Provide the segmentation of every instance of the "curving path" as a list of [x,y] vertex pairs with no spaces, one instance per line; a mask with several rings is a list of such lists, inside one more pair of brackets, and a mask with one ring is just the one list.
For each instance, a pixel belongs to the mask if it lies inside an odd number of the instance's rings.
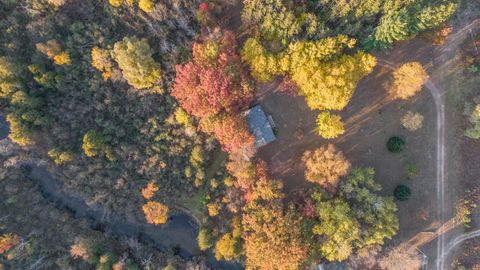
[[448,243],[445,247],[441,257],[439,261],[444,262],[447,258],[447,257],[451,251],[452,252],[455,247],[467,240],[480,236],[480,229],[476,230],[460,236],[458,236]]
[[[435,105],[437,114],[436,121],[437,126],[436,130],[437,134],[436,138],[437,142],[436,171],[436,182],[437,204],[439,206],[437,211],[439,219],[443,225],[438,229],[437,248],[437,257],[435,269],[440,270],[445,269],[445,263],[450,252],[461,243],[469,239],[480,236],[480,229],[457,237],[445,244],[445,234],[446,230],[444,221],[445,221],[446,202],[445,193],[445,106],[444,91],[440,89],[430,80],[424,85],[430,92],[433,98]],[[450,60],[450,59],[461,44],[467,39],[471,37],[472,33],[478,31],[480,27],[480,19],[477,19],[463,26],[459,29],[450,35],[446,44],[439,48],[439,56],[441,64],[443,64]],[[386,60],[378,59],[378,64],[391,70],[396,68],[396,64]]]
[[[436,181],[437,203],[439,205],[438,214],[443,224],[445,205],[445,161],[445,102],[441,90],[435,86],[435,84],[430,80],[424,85],[430,92],[434,100],[436,111],[437,112],[436,117],[437,146],[436,165]],[[440,234],[437,240],[437,258],[441,258],[444,248],[444,235]],[[385,67],[391,70],[395,70],[398,66],[394,63],[383,59],[378,59],[378,65]],[[443,269],[443,260],[437,260],[437,269]]]

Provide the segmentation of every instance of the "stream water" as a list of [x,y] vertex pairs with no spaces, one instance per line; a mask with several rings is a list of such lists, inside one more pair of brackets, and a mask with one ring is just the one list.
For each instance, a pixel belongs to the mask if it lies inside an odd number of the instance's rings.
[[[107,232],[117,237],[125,237],[134,238],[141,242],[150,244],[159,250],[164,251],[172,249],[180,256],[187,259],[200,255],[206,255],[209,266],[214,269],[237,270],[244,269],[240,264],[216,260],[213,253],[210,251],[203,253],[199,250],[196,238],[197,236],[199,227],[191,217],[185,214],[179,213],[171,215],[167,223],[163,225],[154,225],[133,221],[129,221],[124,217],[108,212],[100,205],[89,205],[79,196],[73,194],[64,188],[63,183],[55,177],[45,167],[31,164],[27,175],[29,179],[37,184],[44,198],[54,203],[56,207],[69,211],[74,217],[89,220],[92,229]],[[6,138],[9,134],[8,124],[3,116],[0,116],[0,139]]]

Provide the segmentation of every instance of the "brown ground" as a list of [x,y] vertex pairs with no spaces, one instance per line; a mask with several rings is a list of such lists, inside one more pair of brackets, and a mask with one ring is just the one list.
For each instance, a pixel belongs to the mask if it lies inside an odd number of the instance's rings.
[[[315,118],[318,112],[312,112],[307,106],[303,97],[292,97],[275,91],[277,82],[259,86],[259,99],[266,112],[272,115],[278,128],[278,137],[276,141],[260,149],[258,156],[267,161],[274,176],[284,181],[285,190],[289,192],[295,189],[306,187],[310,184],[305,181],[301,157],[305,151],[315,149],[329,141],[343,151],[354,167],[374,167],[376,174],[376,180],[384,186],[383,194],[391,195],[395,186],[401,183],[410,186],[413,192],[412,198],[406,202],[399,203],[400,229],[398,239],[405,240],[422,230],[426,230],[434,220],[436,196],[435,169],[436,138],[435,134],[436,114],[433,101],[428,90],[424,90],[410,101],[389,101],[382,86],[391,70],[378,66],[371,74],[361,81],[349,105],[340,114],[346,124],[346,134],[337,139],[328,141],[321,138],[315,133]],[[424,63],[429,60],[428,44],[420,40],[398,45],[389,56],[381,58],[398,63],[414,60],[416,55],[404,53],[413,50],[426,59]],[[411,132],[401,127],[400,119],[407,110],[419,111],[425,117],[424,125],[419,131]],[[386,142],[392,134],[406,139],[407,148],[402,154],[390,154],[386,148]],[[406,179],[403,173],[403,167],[407,161],[415,163],[421,171],[421,175],[412,181]]]

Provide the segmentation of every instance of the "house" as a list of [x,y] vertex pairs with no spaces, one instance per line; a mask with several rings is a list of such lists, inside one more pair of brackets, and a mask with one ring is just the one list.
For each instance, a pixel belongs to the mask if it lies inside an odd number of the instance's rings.
[[254,135],[255,139],[255,147],[259,148],[260,147],[268,144],[269,143],[275,141],[276,137],[273,131],[274,124],[272,118],[267,116],[259,104],[244,112],[244,114],[249,127],[249,131]]

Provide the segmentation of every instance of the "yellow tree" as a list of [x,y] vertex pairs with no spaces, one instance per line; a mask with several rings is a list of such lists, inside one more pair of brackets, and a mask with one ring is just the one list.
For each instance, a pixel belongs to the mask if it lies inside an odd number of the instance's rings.
[[68,52],[64,51],[62,51],[61,45],[56,40],[52,39],[53,40],[49,40],[45,43],[37,43],[36,45],[36,49],[47,56],[49,59],[53,60],[55,64],[60,65],[69,65],[71,62],[70,56]]
[[344,125],[342,121],[340,116],[333,114],[329,112],[325,111],[326,112],[321,112],[318,116],[316,121],[318,134],[324,138],[329,139],[335,138],[344,133],[345,129],[344,130]]
[[239,238],[235,238],[231,233],[226,233],[218,240],[215,246],[215,258],[218,260],[232,260],[239,257],[241,255],[240,240]]
[[420,63],[416,62],[410,62],[405,64],[404,64],[394,71],[392,75],[386,85],[386,89],[390,96],[394,99],[401,99],[406,100],[414,96],[421,90],[423,85],[428,81],[429,76]]
[[349,161],[345,157],[342,152],[336,149],[334,145],[329,144],[319,148],[314,151],[306,151],[303,155],[302,160],[306,167],[305,176],[308,181],[319,184],[321,186],[330,190],[334,190],[337,186],[341,176],[346,175],[351,165]]
[[103,49],[97,47],[93,47],[91,52],[92,64],[93,67],[102,72],[102,76],[104,80],[106,80],[111,77],[112,73],[112,61],[109,50]]
[[285,51],[276,55],[271,54],[262,46],[258,40],[248,39],[242,51],[242,57],[250,66],[252,76],[261,81],[268,81],[277,75],[288,75],[299,88],[299,94],[304,96],[308,105],[311,109],[330,110],[341,110],[347,105],[354,92],[359,80],[371,72],[376,64],[376,59],[371,55],[361,51],[352,55],[342,54],[345,49],[354,47],[356,40],[343,35],[339,35],[315,41],[300,41],[291,43]]
[[162,77],[161,73],[160,66],[152,57],[153,52],[150,47],[146,39],[139,39],[135,37],[126,37],[121,41],[115,43],[113,50],[111,53],[112,57],[118,64],[122,72],[123,77],[127,80],[128,83],[137,89],[152,88],[159,85],[161,82]]
[[163,224],[167,222],[168,218],[168,214],[169,210],[168,206],[165,205],[161,203],[153,201],[150,201],[145,204],[142,207],[145,217],[148,223],[153,224]]
[[154,5],[153,0],[139,0],[138,7],[145,12],[149,13],[153,11],[153,9]]

